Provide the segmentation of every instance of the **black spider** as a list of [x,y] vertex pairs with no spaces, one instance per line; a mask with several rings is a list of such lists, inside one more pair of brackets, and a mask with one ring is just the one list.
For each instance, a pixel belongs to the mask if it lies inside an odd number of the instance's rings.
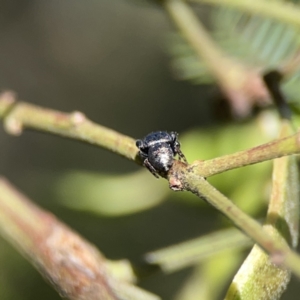
[[180,144],[178,140],[178,133],[174,132],[159,131],[150,133],[141,140],[140,139],[136,141],[136,145],[139,149],[139,154],[144,164],[148,169],[155,177],[159,178],[158,173],[165,173],[169,171],[173,164],[174,158],[177,153],[180,159],[187,163],[187,161],[184,155],[180,149]]

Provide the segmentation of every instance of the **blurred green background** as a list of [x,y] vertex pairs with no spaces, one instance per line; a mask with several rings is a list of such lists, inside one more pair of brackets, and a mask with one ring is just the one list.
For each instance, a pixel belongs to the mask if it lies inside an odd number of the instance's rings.
[[[13,90],[18,93],[20,99],[42,106],[68,112],[76,110],[82,111],[93,121],[133,137],[140,138],[153,130],[174,130],[179,132],[183,150],[189,160],[210,158],[250,147],[271,139],[270,135],[257,131],[264,116],[258,120],[235,124],[216,122],[217,118],[224,109],[217,106],[215,87],[197,86],[174,80],[167,51],[166,39],[172,28],[167,16],[159,6],[142,1],[108,0],[0,0],[0,88]],[[218,212],[186,193],[170,193],[164,180],[156,180],[150,173],[131,162],[98,148],[38,132],[26,131],[18,138],[7,135],[0,126],[0,172],[22,191],[41,206],[50,211],[93,243],[110,259],[137,259],[146,252],[204,234],[230,224]],[[61,299],[35,270],[4,240],[0,238],[0,300],[10,300]],[[258,217],[262,217],[267,197],[271,170],[269,162],[217,176],[211,180],[227,195],[237,200],[239,206]],[[164,299],[174,299],[191,274],[192,268],[169,275],[156,275],[141,281],[140,286],[160,295]],[[132,198],[134,203],[144,200],[146,209],[130,214],[125,210]],[[298,299],[299,285],[295,280],[284,295],[283,299]],[[137,194],[129,194],[135,187],[139,188]],[[149,182],[150,190],[140,181]],[[97,206],[98,199],[105,207]],[[111,208],[104,205],[114,203]]]

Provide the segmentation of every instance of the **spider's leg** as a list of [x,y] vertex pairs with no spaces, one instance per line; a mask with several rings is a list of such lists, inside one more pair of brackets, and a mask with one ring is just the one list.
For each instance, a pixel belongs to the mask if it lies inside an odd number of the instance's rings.
[[144,161],[144,166],[147,167],[147,168],[156,178],[160,178],[159,177],[156,170],[150,163],[147,157]]
[[180,143],[176,140],[174,143],[174,150],[175,154],[178,154],[179,158],[179,160],[183,160],[186,163],[188,163],[185,156],[182,152],[180,148]]
[[186,164],[188,164],[187,160],[185,156],[179,148],[177,151],[178,157],[179,155],[179,160],[183,160]]

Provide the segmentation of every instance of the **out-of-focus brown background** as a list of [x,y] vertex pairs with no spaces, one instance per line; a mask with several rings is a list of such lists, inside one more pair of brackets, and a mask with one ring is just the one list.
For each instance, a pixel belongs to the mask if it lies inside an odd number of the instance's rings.
[[[20,99],[42,106],[68,112],[78,110],[83,112],[94,121],[128,135],[139,138],[154,130],[174,130],[182,132],[194,127],[209,126],[213,121],[210,103],[212,91],[209,87],[193,86],[188,83],[174,80],[169,65],[169,57],[166,50],[166,38],[171,29],[171,24],[160,6],[143,1],[111,0],[0,0],[0,90],[9,89],[18,93]],[[216,220],[221,217],[214,210],[205,206],[201,209],[174,201],[167,201],[151,210],[123,217],[109,218],[69,210],[60,206],[49,189],[48,180],[68,170],[84,170],[123,174],[140,168],[131,162],[98,148],[38,132],[26,131],[18,138],[7,135],[0,125],[0,173],[36,202],[53,213],[99,247],[109,259],[127,258],[136,259],[145,252],[200,235],[215,229]],[[39,274],[4,240],[0,238],[0,299],[7,300],[61,299],[46,283]],[[163,299],[172,299],[192,270],[187,269],[168,276],[159,275],[143,280],[141,286],[161,295]],[[292,299],[293,292],[290,288],[283,299]],[[154,180],[149,173],[149,180]]]

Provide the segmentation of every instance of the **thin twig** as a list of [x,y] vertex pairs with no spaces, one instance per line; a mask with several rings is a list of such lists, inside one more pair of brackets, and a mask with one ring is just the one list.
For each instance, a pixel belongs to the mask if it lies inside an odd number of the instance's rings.
[[268,235],[260,224],[250,217],[236,206],[225,196],[206,181],[205,178],[201,177],[192,170],[188,168],[184,170],[177,163],[169,174],[170,187],[176,190],[185,190],[191,192],[207,202],[229,218],[235,226],[239,228],[251,238],[263,249],[271,256],[272,261],[278,265],[287,267],[299,277],[300,277],[300,257],[295,252],[291,251],[287,244]]
[[208,160],[197,160],[188,167],[199,176],[208,177],[227,171],[245,166],[250,165],[285,156],[300,153],[300,132],[285,138],[283,138],[242,151],[237,152],[232,154],[222,156]]
[[[114,152],[140,164],[141,162],[137,156],[138,150],[135,144],[135,140],[131,138],[103,126],[94,123],[86,118],[82,113],[78,112],[69,114],[58,111],[43,108],[23,102],[16,102],[10,93],[0,94],[0,120],[3,120],[6,129],[9,133],[17,135],[22,133],[22,130],[28,128],[52,133],[92,144]],[[208,160],[197,160],[189,166],[195,173],[203,177],[207,177],[237,168],[296,153],[300,153],[300,133],[282,139],[280,139],[246,150]],[[187,166],[182,163],[184,169]]]
[[181,269],[185,267],[190,266],[205,260],[214,255],[216,255],[224,251],[248,247],[254,243],[251,240],[235,228],[230,228],[208,234],[192,240],[183,242],[182,243],[158,250],[152,251],[145,254],[143,258],[146,263],[159,266],[164,272],[173,272]]
[[7,132],[14,135],[21,135],[23,128],[28,128],[43,131],[86,142],[93,145],[100,146],[136,162],[140,164],[140,160],[137,157],[137,149],[135,145],[135,140],[129,137],[119,133],[113,130],[97,124],[87,119],[82,112],[65,113],[32,105],[28,103],[15,101],[12,94],[6,92],[0,95],[0,120],[2,119]]
[[[263,227],[268,234],[278,240],[285,240],[294,250],[297,246],[299,238],[299,180],[298,167],[296,157],[292,156],[288,156],[273,160],[272,186],[272,190],[265,223]],[[291,273],[289,269],[278,268],[261,248],[255,245],[235,276],[229,288],[225,298],[227,300],[235,300],[237,293],[241,299],[247,298],[251,294],[252,299],[280,299],[282,294],[286,289],[291,277]],[[289,120],[283,120],[282,122],[279,136],[284,137],[294,131]],[[268,278],[268,287],[266,290],[266,278]]]

